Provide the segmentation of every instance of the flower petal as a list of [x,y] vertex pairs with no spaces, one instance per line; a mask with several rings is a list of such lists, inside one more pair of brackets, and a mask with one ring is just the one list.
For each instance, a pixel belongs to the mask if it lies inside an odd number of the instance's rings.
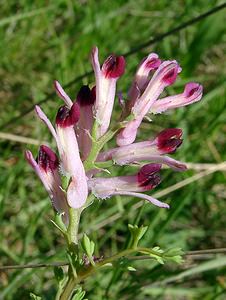
[[159,133],[156,138],[157,146],[158,149],[161,154],[169,153],[173,153],[178,149],[176,148],[180,147],[183,141],[181,138],[183,133],[182,129],[178,128],[167,128]]
[[155,164],[151,163],[143,166],[141,168],[137,175],[138,182],[139,186],[144,188],[144,190],[150,190],[154,188],[158,185],[160,184],[161,180],[160,176],[158,172],[160,171],[162,165],[160,164]]
[[76,208],[80,207],[85,204],[88,194],[88,190],[86,177],[84,167],[80,158],[78,145],[74,129],[74,125],[78,120],[78,112],[77,110],[78,104],[74,103],[69,111],[66,106],[59,109],[56,119],[56,124],[57,135],[59,142],[59,147],[58,147],[62,164],[62,170],[65,174],[67,176],[72,178],[72,181],[69,186],[68,191],[68,202],[70,206]]
[[117,57],[113,55],[109,56],[102,66],[101,70],[98,57],[98,50],[96,46],[92,52],[91,59],[92,57],[92,63],[95,75],[96,85],[96,104],[95,102],[96,119],[99,124],[97,135],[98,138],[105,134],[109,126],[115,97],[116,85],[117,79],[123,74],[125,66],[125,60],[122,56]]
[[61,187],[61,179],[58,171],[59,163],[58,159],[55,153],[51,149],[46,146],[42,145],[40,148],[38,158],[38,163],[34,158],[31,152],[27,150],[25,153],[25,157],[28,162],[32,167],[42,182],[50,197],[52,204],[56,211],[60,213],[64,212],[63,218],[66,224],[68,223],[68,207],[65,194]]
[[166,97],[159,100],[155,102],[151,108],[150,112],[155,113],[161,113],[167,110],[173,109],[189,105],[196,102],[200,101],[202,97],[203,92],[203,88],[200,84],[196,83],[187,83],[185,87],[184,92],[180,94]]
[[164,61],[159,67],[155,73],[147,86],[144,92],[136,101],[132,110],[133,116],[134,114],[134,119],[128,122],[125,127],[121,130],[117,136],[117,145],[122,146],[130,144],[136,139],[137,131],[142,121],[145,116],[150,110],[152,106],[166,87],[174,83],[176,79],[177,75],[181,70],[177,62],[175,61]]
[[103,75],[107,78],[118,78],[124,74],[125,68],[125,60],[123,56],[116,56],[113,54],[106,59],[103,65],[101,71],[102,69]]
[[75,102],[74,102],[70,109],[66,106],[62,106],[58,111],[56,118],[56,125],[60,126],[61,128],[63,127],[67,128],[66,127],[74,126],[78,121],[80,116],[80,112],[79,105]]
[[69,96],[66,93],[58,81],[54,81],[54,86],[57,94],[65,103],[68,107],[69,109],[73,104],[73,103]]
[[88,156],[90,152],[92,144],[91,137],[90,139],[91,133],[91,132],[94,120],[93,111],[93,106],[95,102],[96,96],[95,87],[91,89],[87,86],[82,86],[77,96],[77,103],[79,104],[80,108],[80,117],[78,122],[75,128],[77,139],[81,155],[82,155],[82,160],[85,160]]
[[169,205],[154,198],[148,195],[140,193],[132,192],[115,192],[114,195],[123,195],[130,196],[143,199],[146,200],[154,205],[159,207],[162,208],[170,208],[170,206]]
[[48,128],[55,139],[57,142],[57,137],[56,132],[52,124],[40,107],[37,104],[35,107],[35,110],[38,116],[45,124]]

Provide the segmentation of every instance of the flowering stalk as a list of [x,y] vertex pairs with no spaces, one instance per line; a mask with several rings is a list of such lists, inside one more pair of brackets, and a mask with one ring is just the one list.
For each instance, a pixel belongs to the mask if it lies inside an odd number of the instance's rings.
[[[70,299],[76,285],[107,263],[136,251],[142,253],[149,253],[162,264],[162,251],[156,251],[136,246],[146,230],[130,226],[130,231],[133,237],[132,249],[126,249],[109,259],[105,259],[101,262],[94,256],[95,244],[85,235],[82,242],[83,252],[80,256],[78,233],[80,218],[84,209],[90,207],[95,198],[106,199],[118,195],[143,199],[160,208],[169,208],[168,204],[153,198],[147,192],[151,191],[161,183],[160,174],[162,163],[177,171],[186,171],[186,165],[167,155],[174,154],[182,143],[182,128],[169,128],[161,131],[157,136],[146,141],[135,142],[136,136],[143,119],[148,113],[159,113],[199,101],[202,96],[202,85],[195,83],[189,83],[185,86],[184,93],[159,99],[162,93],[166,87],[173,84],[181,70],[180,66],[175,60],[162,62],[156,53],[151,53],[143,60],[138,68],[128,93],[128,97],[117,123],[109,129],[118,79],[123,75],[125,68],[125,59],[121,56],[110,55],[100,68],[98,50],[95,46],[91,55],[91,62],[94,70],[95,80],[94,88],[90,89],[88,85],[82,86],[76,97],[76,101],[72,101],[57,80],[54,84],[57,95],[65,102],[57,111],[54,127],[39,106],[36,106],[36,112],[38,116],[47,126],[56,142],[58,154],[46,146],[42,145],[36,161],[30,151],[26,151],[25,157],[40,179],[48,193],[54,208],[60,215],[55,223],[65,237],[68,247],[70,266],[68,273],[64,275],[64,284],[60,286],[57,299]],[[116,165],[123,166],[132,164],[140,168],[133,174],[112,177],[108,168]],[[102,151],[103,147],[114,137],[118,147]]]

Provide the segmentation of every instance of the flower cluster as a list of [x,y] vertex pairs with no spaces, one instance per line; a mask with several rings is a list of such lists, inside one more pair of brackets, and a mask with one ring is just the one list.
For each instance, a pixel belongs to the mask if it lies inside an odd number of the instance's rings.
[[[159,99],[165,88],[173,84],[181,70],[177,61],[161,61],[156,53],[151,53],[142,61],[138,68],[128,94],[126,103],[121,102],[122,112],[117,124],[113,128],[109,128],[116,92],[117,81],[123,74],[125,70],[125,60],[123,56],[110,55],[100,67],[98,56],[98,50],[95,46],[91,54],[91,60],[95,76],[95,85],[91,88],[87,86],[82,86],[77,95],[76,100],[73,102],[56,80],[55,87],[57,95],[65,102],[56,113],[55,128],[40,107],[36,105],[36,112],[38,116],[46,125],[55,139],[58,150],[59,160],[56,153],[45,145],[41,146],[36,161],[30,151],[26,151],[26,158],[41,180],[49,195],[56,211],[64,214],[65,223],[68,223],[68,212],[70,208],[79,209],[86,207],[88,196],[93,195],[98,198],[103,199],[116,195],[127,195],[144,199],[160,207],[169,208],[168,204],[162,202],[144,193],[156,187],[161,181],[159,173],[163,163],[176,171],[186,171],[186,165],[166,155],[174,153],[182,143],[182,130],[178,128],[165,129],[149,140],[140,142],[134,142],[140,125],[147,114],[161,113],[172,109],[188,105],[200,100],[202,96],[202,85],[193,82],[186,84],[183,93]],[[134,163],[140,168],[137,173],[132,175],[112,177],[108,175],[101,177],[99,172],[106,171],[106,166],[119,165],[126,165]],[[103,146],[115,136],[117,147],[102,152]],[[62,178],[67,178],[68,183],[66,187],[62,184]]]

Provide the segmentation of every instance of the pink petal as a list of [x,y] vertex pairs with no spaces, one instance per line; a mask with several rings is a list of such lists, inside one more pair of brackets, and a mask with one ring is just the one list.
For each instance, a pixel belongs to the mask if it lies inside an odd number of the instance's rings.
[[176,79],[177,75],[180,71],[181,70],[177,62],[175,61],[164,61],[159,67],[153,76],[147,87],[142,95],[138,100],[135,105],[133,111],[135,115],[139,115],[141,112],[143,117],[147,114],[153,104],[161,94],[163,92],[164,88],[174,83]]
[[112,54],[107,58],[103,64],[102,69],[103,75],[107,78],[118,78],[124,74],[125,68],[125,60],[123,56],[116,56]]
[[51,171],[49,172],[53,172],[56,171],[59,167],[59,161],[57,156],[55,152],[52,151],[49,147],[45,145],[41,145],[40,148],[38,156],[38,163],[40,167],[41,168],[46,172]]
[[149,160],[153,162],[160,163],[167,165],[171,168],[176,171],[186,171],[187,169],[187,168],[186,164],[183,163],[172,158],[168,156],[162,156],[158,155],[154,156],[154,155],[149,157]]
[[[51,200],[52,204],[56,211],[60,213],[65,212],[63,218],[66,224],[68,223],[68,206],[66,200],[65,194],[61,188],[61,181],[60,176],[56,167],[56,160],[55,153],[51,149],[46,146],[42,146],[40,150],[43,154],[39,154],[39,163],[37,163],[30,151],[25,151],[25,157],[28,162],[32,167],[40,179],[49,195]],[[45,158],[43,157],[45,150],[47,155]]]
[[78,93],[76,98],[77,102],[78,103],[80,107],[93,105],[95,103],[96,97],[96,87],[93,87],[91,90],[88,85],[83,85],[80,89]]
[[130,196],[143,199],[148,201],[154,205],[159,207],[162,208],[170,208],[170,206],[169,205],[154,198],[148,195],[140,193],[132,192],[115,192],[114,195],[123,195]]
[[76,134],[79,147],[82,158],[82,160],[85,160],[88,156],[90,152],[92,144],[91,137],[90,139],[91,132],[93,125],[94,120],[93,111],[93,106],[95,102],[96,98],[96,87],[93,87],[90,91],[90,89],[87,85],[83,85],[80,89],[76,98],[80,108],[80,117],[78,122],[76,126],[75,127]]
[[77,209],[77,208],[81,208],[85,203],[87,199],[87,185],[86,181],[84,184],[83,180],[80,179],[82,178],[76,177],[78,178],[72,177],[72,180],[68,188],[67,193],[67,200],[70,207]]
[[52,124],[45,114],[37,104],[35,107],[35,110],[38,116],[46,125],[49,129],[51,133],[57,142],[57,137],[56,132]]
[[116,140],[117,145],[121,147],[122,146],[124,146],[132,144],[136,138],[137,132],[138,129],[142,121],[142,118],[140,118],[128,122],[128,123],[125,128],[121,129],[117,135]]
[[130,144],[134,141],[136,137],[137,131],[142,121],[145,116],[150,110],[152,106],[156,101],[162,92],[163,92],[164,88],[173,83],[176,79],[177,75],[181,69],[176,61],[164,61],[159,67],[153,76],[146,88],[144,92],[136,101],[133,108],[132,107],[132,112],[134,116],[134,120],[128,122],[125,127],[121,130],[117,136],[117,145],[121,146]]
[[159,172],[161,168],[161,164],[157,164],[149,163],[151,164],[147,164],[142,167],[141,168],[137,175],[138,182],[139,186],[144,188],[144,190],[150,190],[154,188],[161,183],[161,179],[158,172]]
[[[136,84],[140,91],[141,90],[143,93],[143,90],[149,80],[148,76],[152,70],[156,70],[160,65],[161,64],[161,60],[159,59],[157,54],[153,53],[151,53],[144,59],[143,60],[137,70],[133,84],[133,85]],[[130,92],[129,94],[129,100],[130,98]]]
[[98,77],[99,74],[97,74],[101,72],[100,67],[98,55],[98,49],[95,45],[95,47],[93,47],[91,54],[91,59],[92,65],[95,73],[95,77],[96,76]]
[[[72,177],[72,181],[71,186],[68,190],[68,202],[70,206],[75,208],[78,205],[85,203],[88,195],[88,190],[85,171],[82,162],[80,158],[79,151],[74,129],[73,125],[68,127],[63,127],[57,126],[57,133],[59,141],[59,146],[60,144],[59,150],[62,163],[62,170],[66,176]],[[75,195],[80,198],[73,198]]]
[[174,109],[180,107],[186,106],[201,100],[203,92],[203,88],[200,84],[196,83],[187,83],[185,87],[184,92],[180,94],[166,97],[159,100],[155,102],[151,108],[150,112],[155,113],[161,113],[167,110]]
[[73,103],[69,96],[66,93],[58,81],[54,81],[54,86],[57,94],[65,103],[68,107],[69,109],[73,104]]
[[73,126],[78,122],[80,115],[80,111],[79,106],[76,102],[71,106],[70,110],[67,106],[62,106],[58,111],[56,118],[56,125],[62,127],[68,127]]
[[105,134],[108,129],[110,122],[115,97],[116,85],[117,79],[121,76],[124,71],[125,63],[123,57],[110,56],[104,63],[101,70],[98,57],[98,49],[95,47],[93,50],[91,55],[92,63],[95,75],[96,85],[96,104],[95,102],[96,119],[99,124],[97,135],[98,138]]
[[178,147],[182,144],[183,140],[181,139],[182,135],[183,134],[182,129],[176,128],[167,128],[159,133],[156,138],[158,150],[163,154],[168,153],[174,153]]

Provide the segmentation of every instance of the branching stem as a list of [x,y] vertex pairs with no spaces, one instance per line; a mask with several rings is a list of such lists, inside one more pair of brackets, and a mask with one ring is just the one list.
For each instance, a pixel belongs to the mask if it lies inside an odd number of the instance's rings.
[[100,269],[105,266],[107,267],[110,264],[119,259],[131,255],[132,253],[136,253],[151,254],[157,256],[162,257],[162,254],[158,252],[148,248],[138,247],[139,248],[131,249],[127,249],[122,251],[95,264],[90,266],[86,269],[78,273],[76,278],[72,278],[72,277],[69,278],[67,283],[62,294],[61,295],[60,300],[70,300],[70,298],[76,286],[80,284],[80,282],[84,280],[91,275],[96,272]]

